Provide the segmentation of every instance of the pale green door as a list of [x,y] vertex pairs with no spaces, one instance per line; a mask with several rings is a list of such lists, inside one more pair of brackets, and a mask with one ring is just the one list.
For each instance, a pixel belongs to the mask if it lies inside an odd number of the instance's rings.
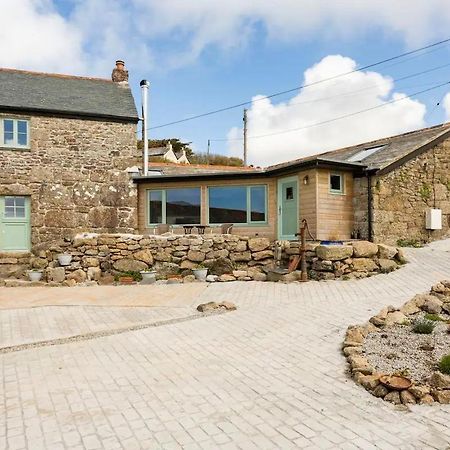
[[26,251],[30,250],[30,201],[29,197],[23,196],[0,196],[0,251]]
[[281,179],[278,182],[278,238],[281,240],[293,240],[298,238],[294,235],[299,232],[298,217],[298,182],[297,177],[291,177],[287,178]]

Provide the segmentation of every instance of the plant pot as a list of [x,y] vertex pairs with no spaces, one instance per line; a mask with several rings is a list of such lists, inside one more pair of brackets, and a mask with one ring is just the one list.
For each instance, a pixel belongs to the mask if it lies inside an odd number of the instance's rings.
[[207,268],[201,269],[193,269],[193,273],[195,277],[198,281],[206,281],[208,270]]
[[129,276],[120,276],[118,280],[120,284],[127,284],[125,285],[133,284],[134,282],[134,278]]
[[58,257],[58,261],[60,266],[69,266],[72,260],[72,255],[70,254],[59,254]]
[[156,271],[141,271],[140,273],[142,276],[142,280],[140,283],[140,284],[145,285],[152,284],[156,282]]
[[42,277],[43,273],[42,271],[29,271],[28,274],[29,279],[31,282],[40,281]]

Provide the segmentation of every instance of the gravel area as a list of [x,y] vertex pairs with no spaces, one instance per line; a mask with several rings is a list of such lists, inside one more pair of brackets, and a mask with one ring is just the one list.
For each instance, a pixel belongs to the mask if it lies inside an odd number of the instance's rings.
[[[432,334],[417,334],[412,331],[412,326],[395,325],[378,332],[371,333],[366,337],[363,350],[370,364],[378,371],[384,373],[390,373],[405,371],[404,375],[417,382],[423,382],[437,367],[438,363],[443,356],[450,353],[450,333],[447,332],[448,324],[444,322],[436,322],[436,326]],[[450,316],[440,315],[445,319],[450,319]]]

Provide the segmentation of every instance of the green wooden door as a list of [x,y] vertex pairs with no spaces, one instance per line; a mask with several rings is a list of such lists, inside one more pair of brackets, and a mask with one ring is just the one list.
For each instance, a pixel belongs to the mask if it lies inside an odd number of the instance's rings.
[[0,251],[26,251],[30,250],[30,201],[29,197],[23,196],[0,196]]
[[281,240],[293,240],[298,238],[294,235],[299,232],[298,217],[298,182],[297,177],[291,177],[278,180],[278,238]]

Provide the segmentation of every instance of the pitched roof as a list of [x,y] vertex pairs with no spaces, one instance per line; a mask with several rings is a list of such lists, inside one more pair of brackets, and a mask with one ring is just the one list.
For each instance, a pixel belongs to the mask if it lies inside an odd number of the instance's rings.
[[16,111],[37,112],[80,117],[104,118],[132,122],[136,122],[139,120],[131,90],[128,85],[116,83],[106,79],[81,77],[33,72],[9,69],[0,69],[0,110]]
[[169,150],[167,147],[152,147],[154,148],[149,148],[148,151],[149,156],[162,156],[166,154]]
[[267,167],[267,171],[279,170],[283,168],[315,160],[324,162],[326,161],[351,165],[367,168],[369,170],[386,170],[390,167],[403,162],[410,157],[412,157],[421,150],[426,150],[429,145],[436,145],[438,141],[446,138],[450,133],[450,123],[445,123],[439,125],[372,141],[327,152]]

